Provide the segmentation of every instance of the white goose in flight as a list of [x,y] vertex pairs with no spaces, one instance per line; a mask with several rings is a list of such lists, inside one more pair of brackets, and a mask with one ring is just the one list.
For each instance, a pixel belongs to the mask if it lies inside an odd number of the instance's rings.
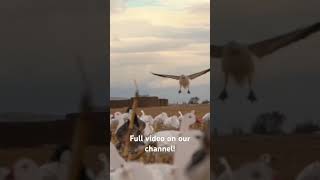
[[178,93],[181,93],[181,88],[187,89],[188,90],[187,93],[190,94],[190,88],[189,90],[190,82],[190,81],[200,76],[205,74],[210,71],[210,67],[209,69],[204,70],[200,72],[188,75],[179,75],[181,76],[173,75],[160,74],[152,73],[152,74],[157,76],[179,80],[179,83],[180,87]]
[[210,49],[211,53],[211,57],[216,58],[222,58],[222,69],[224,73],[224,88],[220,94],[218,99],[225,100],[228,96],[227,90],[227,85],[229,80],[229,76],[233,77],[238,85],[243,86],[247,79],[249,86],[249,93],[247,98],[252,102],[257,100],[252,88],[252,84],[255,68],[253,60],[253,57],[261,58],[265,56],[269,55],[281,48],[285,47],[293,43],[303,39],[316,32],[320,30],[320,22],[301,28],[285,34],[280,35],[270,39],[265,40],[255,43],[247,45],[243,45],[233,41],[223,46],[210,45]]

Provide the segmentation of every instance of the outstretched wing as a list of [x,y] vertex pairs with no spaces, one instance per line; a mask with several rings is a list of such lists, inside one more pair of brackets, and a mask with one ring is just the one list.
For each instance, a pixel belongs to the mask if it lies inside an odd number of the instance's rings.
[[189,75],[188,76],[189,80],[190,78],[191,80],[196,78],[204,74],[205,74],[210,71],[210,67],[209,69],[207,69],[203,71]]
[[223,47],[221,46],[210,45],[210,55],[211,57],[220,58],[222,57]]
[[320,22],[319,22],[312,25],[302,28],[296,30],[282,35],[280,35],[274,38],[269,39],[256,43],[249,45],[249,49],[258,57],[262,57],[270,54],[279,49],[289,45],[292,43],[299,41],[320,30]]
[[171,75],[167,75],[163,74],[151,73],[154,75],[166,78],[169,78],[179,80],[180,78],[180,76]]

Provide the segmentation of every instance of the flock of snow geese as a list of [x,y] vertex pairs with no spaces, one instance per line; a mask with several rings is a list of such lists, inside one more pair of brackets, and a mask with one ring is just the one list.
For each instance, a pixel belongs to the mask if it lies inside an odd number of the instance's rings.
[[[169,116],[164,112],[154,117],[146,115],[143,110],[137,120],[141,120],[135,125],[144,124],[142,133],[146,136],[148,135],[169,136],[187,136],[192,138],[188,143],[178,142],[161,142],[157,146],[167,146],[174,143],[177,149],[173,154],[173,163],[163,163],[159,162],[151,163],[146,163],[139,161],[126,160],[122,157],[116,144],[110,142],[110,160],[106,155],[102,153],[98,155],[100,171],[95,171],[83,165],[81,173],[81,180],[103,180],[107,179],[116,180],[139,180],[143,179],[154,180],[208,180],[211,178],[218,180],[275,180],[279,179],[276,171],[272,167],[271,163],[272,159],[269,154],[264,154],[258,159],[254,161],[246,163],[236,169],[232,169],[226,158],[219,158],[220,162],[224,169],[222,173],[216,173],[210,165],[210,136],[209,131],[193,129],[189,126],[198,123],[210,123],[210,113],[205,114],[202,118],[197,118],[194,111],[183,114],[179,112],[180,116]],[[0,180],[67,180],[72,151],[68,146],[59,146],[56,150],[48,162],[41,165],[32,160],[27,158],[23,158],[16,161],[11,168],[0,167]],[[111,130],[117,137],[121,134],[119,131],[125,130],[126,124],[129,122],[130,112],[124,113],[117,112],[110,115],[110,124]],[[308,165],[297,174],[295,180],[320,180],[320,162],[316,161]],[[157,124],[162,124],[161,128],[166,127],[171,130],[157,130]]]
[[[136,121],[142,121],[135,123],[136,125],[143,124],[141,134],[145,136],[150,136],[165,137],[190,137],[190,139],[187,143],[179,141],[158,141],[156,146],[164,147],[174,145],[176,148],[175,152],[159,152],[155,153],[155,162],[150,163],[146,163],[142,161],[126,161],[121,155],[120,146],[116,143],[110,142],[110,175],[112,180],[136,180],[140,179],[161,180],[170,180],[178,179],[182,180],[193,179],[196,177],[199,179],[209,179],[210,173],[210,166],[209,149],[210,135],[206,131],[195,129],[191,129],[190,126],[194,124],[205,124],[210,122],[210,113],[205,114],[202,118],[197,118],[194,111],[183,114],[179,112],[179,116],[168,116],[167,113],[163,112],[154,117],[147,115],[142,109],[141,116],[137,117]],[[110,124],[111,132],[115,135],[117,139],[121,139],[123,132],[120,131],[126,131],[126,124],[129,123],[130,111],[126,113],[116,112],[110,115]],[[171,163],[160,161],[163,154],[174,156]],[[148,142],[143,142],[143,147],[149,145]],[[123,141],[119,140],[119,144]]]
[[[13,164],[11,168],[0,167],[0,180],[67,180],[68,178],[71,160],[71,156],[72,152],[68,146],[62,146],[58,147],[48,162],[41,165],[29,158],[23,158],[18,160]],[[98,158],[99,170],[97,171],[83,165],[82,164],[80,180],[106,180],[108,176],[108,170],[109,164],[106,154],[100,153],[102,154],[98,154]]]
[[[263,154],[260,158],[252,162],[247,162],[237,169],[233,170],[232,169],[229,164],[225,158],[220,158],[220,162],[221,164],[224,168],[224,172],[214,179],[219,180],[280,180],[277,170],[276,172],[271,166],[272,162],[271,163],[272,159],[269,154]],[[319,180],[320,178],[320,162],[318,161],[314,161],[316,162],[311,163],[301,170],[301,172],[298,172],[296,177],[295,180]]]
[[[194,111],[183,114],[179,112],[180,116],[169,116],[164,112],[154,117],[147,115],[142,109],[141,114],[137,119],[142,121],[144,129],[140,132],[145,136],[155,135],[164,137],[173,136],[188,136],[192,138],[188,143],[167,141],[159,142],[156,146],[168,146],[174,143],[176,150],[173,154],[173,162],[145,162],[137,160],[125,160],[121,154],[117,144],[110,142],[110,176],[112,180],[138,180],[142,179],[159,180],[207,180],[211,179],[220,180],[275,180],[279,179],[278,172],[273,169],[271,163],[272,159],[270,154],[263,154],[256,161],[248,162],[236,169],[232,169],[225,157],[220,158],[220,163],[223,167],[223,172],[218,174],[210,164],[210,136],[209,131],[194,129],[190,128],[192,124],[199,123],[210,123],[210,113],[205,114],[202,118],[197,118]],[[117,112],[110,115],[110,125],[112,133],[119,138],[119,131],[124,130],[125,124],[129,122],[130,112],[124,113]],[[316,161],[307,166],[298,173],[295,180],[320,180],[320,162]],[[162,124],[161,129],[157,129],[157,124]]]

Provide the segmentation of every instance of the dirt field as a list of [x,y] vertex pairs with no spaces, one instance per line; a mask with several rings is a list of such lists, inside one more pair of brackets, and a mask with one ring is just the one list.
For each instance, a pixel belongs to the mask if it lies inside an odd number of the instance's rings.
[[310,163],[320,159],[320,135],[289,135],[287,136],[248,136],[236,137],[232,136],[224,137],[217,137],[213,138],[214,146],[214,153],[215,165],[217,162],[218,157],[226,157],[232,168],[236,168],[246,162],[257,159],[262,153],[270,153],[273,157],[272,167],[277,171],[279,179],[284,180],[293,180],[304,167]]
[[[207,113],[210,112],[210,105],[208,104],[201,104],[197,105],[173,105],[167,106],[153,107],[143,108],[144,112],[148,115],[152,115],[153,117],[161,113],[162,112],[166,112],[169,116],[175,115],[179,116],[178,111],[181,111],[183,114],[192,111],[190,110],[195,110],[196,114],[197,117],[201,117]],[[113,113],[118,111],[121,112],[125,112],[126,110],[126,108],[117,108],[115,109],[111,109],[110,112]],[[139,108],[137,112],[141,115],[141,108]]]

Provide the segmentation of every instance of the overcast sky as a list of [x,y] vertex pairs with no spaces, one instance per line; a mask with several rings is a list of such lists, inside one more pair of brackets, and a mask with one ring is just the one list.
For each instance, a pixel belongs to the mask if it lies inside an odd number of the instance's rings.
[[150,72],[181,75],[182,74],[189,74],[204,70],[210,66],[209,50],[210,36],[210,0],[188,0],[184,1],[178,0],[111,0],[111,30],[110,35],[111,43],[111,60],[110,64],[111,70],[110,82],[111,88],[111,97],[131,97],[134,92],[133,79],[137,80],[141,94],[148,94],[168,98],[172,102],[179,102],[186,101],[192,96],[199,96],[202,100],[210,98],[210,77],[209,73],[193,81],[191,85],[191,95],[184,94],[178,95],[178,81],[152,76]]
[[79,96],[81,92],[81,88],[80,76],[75,63],[75,56],[82,56],[93,86],[95,102],[97,106],[105,106],[107,97],[107,70],[106,45],[105,41],[106,37],[105,21],[106,5],[105,1],[71,0],[30,0],[26,1],[22,0],[0,1],[0,20],[1,24],[0,33],[0,80],[1,84],[0,103],[0,112],[23,112],[46,113],[64,113],[78,111],[79,101]]
[[[246,99],[248,92],[247,88],[242,88],[235,87],[233,83],[229,89],[230,99],[225,103],[215,101],[215,126],[220,128],[229,129],[233,127],[243,127],[248,128],[257,115],[263,112],[269,112],[274,110],[278,110],[284,113],[287,117],[287,128],[291,128],[296,122],[311,120],[317,121],[319,124],[320,118],[319,108],[320,106],[320,60],[320,55],[319,51],[320,43],[320,33],[316,33],[306,39],[280,50],[273,54],[255,62],[256,64],[256,72],[254,89],[259,100],[256,104],[250,104]],[[215,1],[213,12],[212,39],[215,44],[222,45],[231,40],[246,43],[252,43],[303,27],[314,23],[320,20],[320,1],[316,0],[300,1],[302,0],[265,0],[261,1],[249,0],[224,0],[222,1]],[[222,90],[223,82],[223,75],[220,68],[221,62],[218,58],[211,61],[215,65],[212,82],[214,89],[211,95],[217,97]]]

